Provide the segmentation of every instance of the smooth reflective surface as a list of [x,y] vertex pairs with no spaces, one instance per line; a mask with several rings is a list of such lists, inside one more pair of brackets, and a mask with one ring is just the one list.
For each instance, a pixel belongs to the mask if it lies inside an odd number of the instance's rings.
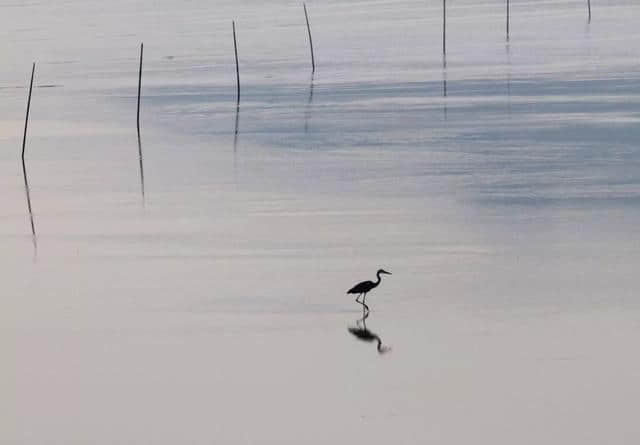
[[[584,1],[511,3],[510,42],[505,48],[505,1],[458,0],[448,3],[446,71],[441,54],[441,2],[307,2],[317,68],[310,83],[308,35],[301,5],[277,1],[158,1],[152,5],[118,0],[20,3],[0,6],[4,64],[0,79],[0,183],[1,348],[6,362],[0,370],[0,442],[13,443],[424,443],[627,443],[640,436],[635,413],[640,363],[628,347],[638,342],[638,290],[640,173],[639,7],[635,1],[594,2],[589,25]],[[369,319],[345,291],[383,266],[394,273],[368,297]],[[38,60],[27,143],[26,171],[19,160],[31,61]],[[140,141],[135,128],[140,41],[145,41]],[[238,109],[231,19],[236,21],[242,94]],[[375,337],[394,349],[380,358]],[[32,205],[33,231],[25,198],[25,185]]]

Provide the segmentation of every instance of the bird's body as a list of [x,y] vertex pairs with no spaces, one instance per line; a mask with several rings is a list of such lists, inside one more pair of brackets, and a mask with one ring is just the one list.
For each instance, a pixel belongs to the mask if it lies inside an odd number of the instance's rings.
[[[381,274],[387,274],[391,275],[391,273],[386,271],[382,269],[379,269],[376,274],[377,278],[377,282],[369,281],[364,281],[357,284],[354,287],[347,291],[347,294],[354,294],[358,295],[355,301],[363,305],[363,309],[369,310],[368,306],[365,303],[366,298],[366,294],[378,286],[381,282]],[[360,295],[363,295],[363,300],[361,303],[359,300]]]
[[368,292],[374,288],[378,286],[379,282],[374,282],[367,280],[369,281],[364,281],[359,283],[347,292],[349,294],[363,294]]

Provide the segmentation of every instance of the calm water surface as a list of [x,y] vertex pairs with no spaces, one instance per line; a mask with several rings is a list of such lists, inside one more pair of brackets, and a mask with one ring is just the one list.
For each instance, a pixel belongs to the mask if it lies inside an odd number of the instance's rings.
[[[0,73],[1,300],[0,443],[8,443],[407,443],[630,443],[640,437],[635,413],[640,363],[631,351],[640,338],[637,267],[640,214],[640,5],[630,0],[594,0],[592,24],[588,25],[585,1],[511,2],[511,41],[505,45],[503,1],[453,0],[449,6],[447,66],[442,68],[440,1],[308,2],[318,69],[312,78],[301,4],[285,1],[71,1],[0,4],[3,68]],[[31,61],[37,61],[26,162],[36,237],[32,237],[19,152]],[[382,267],[393,272],[366,300],[373,310],[363,326],[361,310],[344,291]],[[135,120],[138,44],[145,41],[140,169]],[[236,19],[243,90],[237,110],[231,20]],[[379,355],[374,341],[363,341],[365,327],[392,350]]]

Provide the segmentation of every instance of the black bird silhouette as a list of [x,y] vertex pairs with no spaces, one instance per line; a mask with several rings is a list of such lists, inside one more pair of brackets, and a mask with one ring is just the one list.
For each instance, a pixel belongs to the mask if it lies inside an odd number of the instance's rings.
[[378,335],[373,332],[369,331],[366,326],[366,320],[370,314],[367,312],[363,314],[363,318],[357,321],[356,327],[348,327],[348,331],[358,339],[365,342],[370,342],[377,341],[377,350],[379,354],[383,354],[387,352],[391,351],[391,347],[382,344],[382,339]]
[[[355,302],[362,304],[364,309],[365,307],[368,312],[369,308],[365,302],[366,298],[366,294],[379,285],[381,281],[380,274],[387,274],[391,275],[391,273],[386,271],[382,269],[379,269],[376,274],[377,276],[377,282],[369,281],[364,281],[359,283],[349,290],[346,294],[357,294]],[[363,299],[361,303],[359,300],[360,295],[363,295]]]

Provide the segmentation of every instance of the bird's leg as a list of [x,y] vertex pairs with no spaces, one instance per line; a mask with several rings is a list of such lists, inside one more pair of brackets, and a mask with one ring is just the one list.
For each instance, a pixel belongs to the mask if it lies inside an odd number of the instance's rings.
[[358,294],[355,301],[358,303],[362,303],[359,301],[359,298],[361,294]]
[[363,312],[366,307],[367,314],[369,312],[369,308],[366,304],[365,302],[366,300],[366,293],[364,293],[363,300],[361,304],[363,305]]

